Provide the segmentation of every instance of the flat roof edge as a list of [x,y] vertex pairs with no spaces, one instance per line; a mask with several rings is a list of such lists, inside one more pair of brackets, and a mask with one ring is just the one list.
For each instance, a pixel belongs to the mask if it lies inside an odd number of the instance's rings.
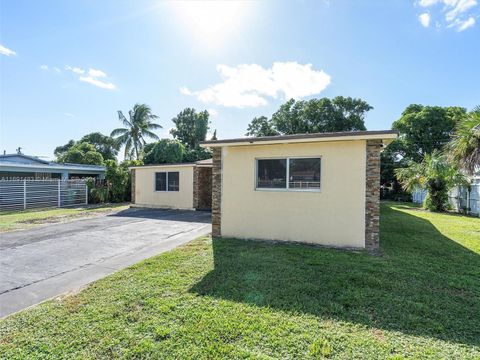
[[134,166],[128,167],[128,169],[143,169],[149,168],[170,167],[212,167],[212,164],[206,164],[186,163],[171,163],[167,164],[153,164]]
[[374,139],[393,139],[397,138],[399,133],[394,130],[376,130],[374,131],[342,132],[322,133],[315,133],[277,136],[240,138],[220,140],[208,141],[201,142],[201,146],[205,148],[211,147],[228,146],[260,144],[271,144],[293,142],[291,143],[300,142],[329,141],[363,140]]

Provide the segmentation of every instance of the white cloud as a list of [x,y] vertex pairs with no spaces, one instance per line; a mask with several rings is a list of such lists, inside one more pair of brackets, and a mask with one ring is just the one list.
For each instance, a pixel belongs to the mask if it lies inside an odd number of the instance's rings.
[[53,70],[58,73],[60,74],[62,72],[60,68],[56,67],[53,67]]
[[419,15],[419,20],[423,27],[429,27],[430,23],[430,14],[428,13],[421,13],[423,14]]
[[193,91],[185,87],[181,88],[180,92],[185,95],[195,96],[200,102],[211,103],[228,107],[256,107],[268,104],[267,98],[282,98],[286,99],[293,98],[297,99],[322,92],[330,83],[331,77],[322,70],[312,70],[312,64],[303,65],[296,62],[275,62],[272,67],[266,69],[256,64],[243,64],[233,67],[221,64],[216,67],[223,80],[222,82],[212,85],[203,90]]
[[[475,18],[473,15],[474,8],[478,5],[478,0],[421,0],[417,2],[419,6],[425,8],[432,7],[437,4],[441,4],[444,6],[440,9],[440,13],[444,15],[444,23],[447,28],[456,28],[457,31],[462,31],[475,25]],[[430,24],[430,16],[428,13],[424,13],[419,16],[420,21],[425,28]],[[426,15],[428,15],[428,20]],[[424,24],[428,23],[428,25]]]
[[74,117],[74,115],[70,113],[66,112],[68,113],[64,113],[64,116],[69,117]]
[[43,64],[43,65],[40,66],[40,69],[43,70],[48,71],[49,69],[48,65]]
[[84,74],[85,72],[86,71],[78,67],[72,67],[68,65],[66,65],[65,68],[65,70],[68,70],[80,75]]
[[89,76],[94,77],[98,77],[103,78],[107,76],[106,73],[100,70],[89,68],[88,73]]
[[207,112],[208,112],[210,116],[214,117],[218,115],[218,111],[217,110],[213,108],[209,108],[208,110],[207,108]]
[[469,17],[468,19],[464,21],[459,23],[457,27],[457,31],[461,32],[462,31],[466,30],[466,29],[471,27],[475,25],[476,22],[474,18],[473,17]]
[[439,2],[441,0],[420,0],[419,3],[420,6],[424,7],[428,7],[433,5]]
[[91,76],[82,76],[78,78],[80,79],[78,80],[89,83],[100,88],[111,90],[115,90],[117,88],[116,87],[113,83],[109,82],[102,81],[95,78]]
[[83,82],[88,83],[100,88],[111,90],[115,90],[116,86],[112,82],[101,80],[107,78],[107,74],[101,70],[90,68],[87,70],[77,67],[72,67],[66,64],[65,69],[70,71],[76,74],[80,75],[78,79]]
[[447,13],[446,11],[445,19],[449,22],[453,21],[459,17],[462,14],[473,7],[477,6],[477,1],[475,0],[459,0],[455,2],[453,1],[449,1],[453,4],[449,5],[446,4],[448,8],[452,8]]
[[16,55],[16,52],[0,44],[0,54],[8,56],[11,56]]

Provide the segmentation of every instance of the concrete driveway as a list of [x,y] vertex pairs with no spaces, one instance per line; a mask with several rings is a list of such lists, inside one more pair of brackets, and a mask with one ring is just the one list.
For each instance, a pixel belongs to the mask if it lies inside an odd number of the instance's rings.
[[77,220],[65,223],[46,225],[29,230],[0,234],[0,318],[47,299],[78,288],[84,285],[144,259],[174,248],[195,238],[207,234],[211,231],[210,214],[206,212],[145,209],[130,209],[111,215]]

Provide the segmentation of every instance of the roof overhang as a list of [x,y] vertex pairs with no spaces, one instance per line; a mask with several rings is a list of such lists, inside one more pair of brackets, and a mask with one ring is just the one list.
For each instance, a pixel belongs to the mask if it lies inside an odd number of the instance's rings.
[[66,171],[72,172],[95,173],[104,173],[106,169],[102,166],[83,166],[79,165],[75,166],[70,165],[66,166],[62,166],[61,164],[44,164],[46,165],[38,164],[27,164],[7,162],[0,162],[0,168],[4,168],[15,169],[26,171],[30,170],[32,171],[43,172]]
[[349,132],[325,133],[305,134],[278,136],[241,138],[201,142],[200,146],[204,148],[239,146],[260,145],[271,145],[284,144],[307,143],[322,142],[345,141],[370,140],[382,140],[385,146],[387,145],[398,137],[398,132],[391,130],[386,130],[382,131],[371,131]]
[[145,169],[158,168],[177,167],[192,167],[196,166],[195,163],[181,163],[179,164],[160,164],[144,165],[134,166],[128,167],[129,171],[131,169]]
[[213,165],[212,159],[207,159],[205,160],[201,160],[196,162],[180,163],[172,163],[158,164],[144,165],[134,166],[128,167],[129,170],[134,169],[142,169],[157,168],[178,167],[212,167]]

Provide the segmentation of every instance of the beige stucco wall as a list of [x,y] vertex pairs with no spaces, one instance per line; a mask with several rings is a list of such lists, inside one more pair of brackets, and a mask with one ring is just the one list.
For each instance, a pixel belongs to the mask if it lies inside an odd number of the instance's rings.
[[[164,208],[187,209],[193,209],[193,165],[191,166],[173,166],[141,167],[135,169],[136,174],[135,185],[135,205],[140,206]],[[167,172],[170,171],[179,171],[179,192],[159,192],[155,191],[155,172]]]
[[[223,147],[222,152],[223,172],[222,170],[221,231],[223,237],[252,238],[258,239],[296,241],[342,247],[365,247],[365,191],[366,145],[364,140],[352,141],[322,142],[303,144],[264,145],[249,146]],[[291,157],[307,156],[321,156],[321,190],[317,192],[255,190],[255,159],[273,157]]]

